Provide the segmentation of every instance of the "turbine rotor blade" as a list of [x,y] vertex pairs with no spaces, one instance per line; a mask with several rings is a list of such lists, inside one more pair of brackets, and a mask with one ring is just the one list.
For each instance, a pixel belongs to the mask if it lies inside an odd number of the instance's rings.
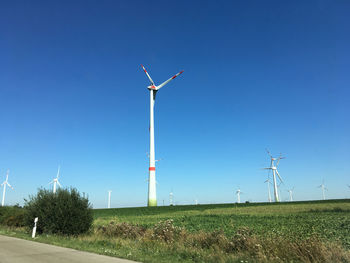
[[157,91],[158,90],[164,86],[172,80],[176,78],[178,76],[184,72],[183,70],[181,71],[175,75],[164,82],[158,86],[156,86]]
[[148,73],[143,65],[141,65],[145,73],[150,81],[153,86],[154,84],[154,83],[152,79]]
[[56,178],[59,178],[60,168],[60,167],[59,165]]
[[277,160],[276,167],[277,167],[281,159],[285,159],[285,157],[282,157],[280,154],[280,156]]
[[283,182],[283,181],[280,175],[279,174],[277,169],[275,170],[281,182],[282,184]]
[[7,181],[7,185],[14,190],[14,189]]
[[7,169],[6,178],[6,183],[8,181],[9,171],[9,169]]
[[58,180],[57,183],[60,187],[62,187],[60,183],[59,182]]

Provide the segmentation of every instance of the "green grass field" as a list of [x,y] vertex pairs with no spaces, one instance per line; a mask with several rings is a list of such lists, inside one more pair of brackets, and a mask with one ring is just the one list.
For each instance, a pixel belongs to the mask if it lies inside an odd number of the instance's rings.
[[[90,233],[74,237],[51,235],[41,235],[35,240],[43,242],[113,256],[126,258],[144,262],[350,262],[350,199],[340,200],[278,203],[224,204],[187,206],[126,208],[112,209],[94,209],[94,226]],[[23,229],[11,229],[1,226],[0,233],[29,239],[30,235]]]
[[194,232],[202,230],[209,231],[221,230],[227,235],[233,235],[240,227],[247,227],[255,233],[259,235],[266,235],[277,234],[286,236],[290,238],[296,237],[301,238],[306,238],[314,234],[319,235],[323,240],[340,242],[345,248],[350,249],[350,199],[343,200],[312,201],[304,202],[295,202],[274,204],[266,203],[236,204],[177,206],[109,209],[94,209],[95,225],[101,225],[106,224],[111,221],[120,222],[126,222],[143,226],[147,228],[152,226],[161,220],[174,219],[174,225],[183,227],[189,231]]

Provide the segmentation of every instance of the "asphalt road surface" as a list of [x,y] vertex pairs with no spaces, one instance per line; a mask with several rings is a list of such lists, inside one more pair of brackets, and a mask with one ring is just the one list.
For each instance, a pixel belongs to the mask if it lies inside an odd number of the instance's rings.
[[0,263],[63,263],[132,263],[133,261],[100,255],[95,254],[51,245],[5,236],[0,235]]

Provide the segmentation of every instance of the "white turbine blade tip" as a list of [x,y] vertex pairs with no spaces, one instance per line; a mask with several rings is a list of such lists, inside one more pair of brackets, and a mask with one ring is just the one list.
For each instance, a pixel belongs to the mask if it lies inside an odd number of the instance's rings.
[[142,67],[145,73],[150,81],[153,86],[154,84],[154,83],[152,79],[143,65],[141,64]]

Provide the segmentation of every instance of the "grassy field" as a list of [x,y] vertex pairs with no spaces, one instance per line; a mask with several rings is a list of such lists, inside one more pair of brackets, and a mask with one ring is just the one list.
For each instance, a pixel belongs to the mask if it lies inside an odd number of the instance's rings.
[[95,209],[94,211],[95,225],[100,225],[107,224],[111,221],[118,222],[126,222],[143,226],[148,228],[163,220],[170,219],[174,219],[174,225],[182,227],[191,232],[200,231],[212,231],[221,230],[227,235],[233,235],[236,231],[242,227],[247,227],[255,233],[259,235],[272,235],[276,234],[283,235],[290,237],[308,237],[315,234],[328,241],[335,241],[339,242],[348,249],[350,249],[350,200],[329,200],[327,201],[299,202],[295,202],[275,204],[266,203],[254,204],[229,204],[207,205],[177,206],[173,206],[146,208]]
[[[350,199],[307,202],[294,202],[274,204],[264,203],[207,205],[140,208],[94,209],[94,227],[89,234],[73,237],[42,235],[38,237],[37,241],[59,245],[109,255],[132,259],[144,262],[350,262]],[[0,233],[25,238],[30,238],[24,229],[11,229],[1,226]]]

